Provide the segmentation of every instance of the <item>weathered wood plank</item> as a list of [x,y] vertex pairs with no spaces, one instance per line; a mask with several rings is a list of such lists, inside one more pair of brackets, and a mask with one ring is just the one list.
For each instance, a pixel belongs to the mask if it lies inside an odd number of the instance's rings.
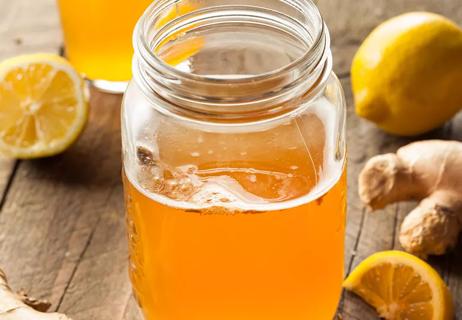
[[363,139],[368,139],[367,135],[361,134],[357,129],[360,123],[359,119],[354,116],[354,111],[350,87],[350,80],[348,78],[340,80],[345,91],[346,100],[348,104],[347,121],[348,162],[348,194],[347,221],[345,249],[345,270],[348,271],[353,257],[355,253],[357,244],[357,236],[361,229],[364,217],[364,213],[358,197],[356,178],[358,175],[363,163],[368,156],[367,150],[363,146],[367,143]]
[[[57,28],[57,18],[54,9],[54,0],[35,1],[31,2],[27,0],[18,0],[14,1],[0,1],[0,44],[0,60],[23,53],[41,51],[50,51],[54,52],[59,47],[60,39],[59,28]],[[13,178],[16,161],[11,159],[0,159],[0,207],[6,189]],[[30,15],[32,11],[35,15]]]
[[336,72],[341,75],[348,74],[350,69],[351,61],[359,45],[370,32],[380,23],[387,19],[402,13],[413,11],[429,11],[442,14],[452,19],[462,25],[462,6],[460,0],[376,0],[372,1],[342,0],[318,0],[317,4],[325,19],[331,33],[335,68]]
[[[31,162],[23,162],[19,165],[16,178],[5,201],[4,209],[0,215],[0,263],[7,273],[13,286],[20,287],[37,296],[51,299],[56,310],[61,305],[65,308],[68,300],[63,300],[65,292],[72,296],[73,288],[70,284],[75,275],[83,255],[95,240],[102,249],[107,242],[101,236],[114,235],[110,221],[114,216],[114,211],[109,204],[112,194],[117,194],[117,203],[122,204],[120,188],[119,120],[116,114],[120,106],[120,97],[93,94],[90,124],[79,142],[62,156]],[[61,42],[61,38],[55,0],[45,0],[37,1],[22,0],[18,1],[1,1],[0,6],[0,18],[0,38],[4,45],[0,50],[0,58],[24,53],[45,51],[58,52]],[[119,282],[126,288],[124,295],[116,288],[102,294],[93,290],[97,286],[86,284],[83,296],[109,296],[114,302],[104,305],[106,316],[119,304],[125,307],[126,301],[116,300],[120,296],[127,300],[130,292],[126,275],[126,259],[125,240],[118,237],[121,257],[115,265],[112,259],[98,268],[105,273],[105,266],[115,266],[123,276]],[[6,185],[16,162],[7,160],[0,160],[0,193]],[[79,316],[79,319],[112,319],[112,316],[100,317]],[[113,280],[115,273],[109,272]],[[100,276],[94,284],[99,284]],[[124,234],[121,228],[119,234]],[[82,304],[77,301],[77,307]],[[104,221],[104,225],[98,223]]]
[[[384,210],[371,214],[366,212],[359,202],[356,194],[357,175],[365,160],[375,154],[394,151],[399,147],[411,141],[407,139],[402,139],[386,135],[366,122],[357,118],[352,111],[353,105],[349,92],[350,88],[348,81],[343,81],[349,104],[349,131],[348,140],[350,148],[349,163],[349,202],[348,223],[346,243],[346,258],[350,257],[351,265],[346,267],[347,271],[358,264],[363,258],[376,251],[394,248],[400,248],[398,238],[399,227],[406,214],[414,207],[416,203],[408,203],[390,206]],[[447,16],[462,24],[462,7],[459,1],[411,0],[346,1],[342,0],[318,0],[317,3],[330,29],[336,72],[344,76],[348,75],[352,58],[361,42],[373,28],[386,19],[404,12],[422,10],[437,12]],[[429,260],[443,276],[447,279],[455,297],[461,300],[462,265],[456,252],[446,257]],[[342,313],[347,320],[356,315],[362,319],[376,319],[375,312],[356,297],[347,293],[341,307]],[[418,139],[435,138],[462,138],[462,120],[458,120],[458,130],[454,124],[451,131],[448,126]],[[460,317],[462,308],[459,304],[457,311]]]
[[[56,13],[54,0],[31,1],[25,0],[17,0],[15,1],[0,1],[0,44],[0,60],[20,54],[43,51],[56,52],[61,42],[60,30],[58,26],[59,22]],[[13,177],[13,170],[17,161],[9,159],[0,159],[0,195],[2,195],[9,182]]]
[[447,270],[448,274],[445,280],[446,280],[448,284],[455,302],[455,307],[456,319],[462,319],[462,279],[462,250],[459,248],[462,248],[462,240],[461,238],[458,245],[458,249],[453,251],[452,253],[448,255],[446,264],[449,266]]
[[58,309],[75,319],[122,319],[126,311],[127,305],[131,297],[131,288],[128,280],[127,261],[128,256],[125,232],[125,224],[123,204],[123,195],[121,183],[120,144],[120,118],[119,113],[121,97],[93,92],[92,101],[93,115],[86,136],[90,139],[98,135],[100,142],[94,145],[86,156],[90,170],[94,170],[95,175],[104,174],[104,182],[98,189],[99,194],[96,198],[88,192],[81,198],[91,202],[102,200],[100,212],[91,212],[91,214],[97,216],[92,224],[92,234],[82,255],[76,266],[75,271],[67,288]]
[[[89,124],[80,140],[70,149],[59,156],[35,161],[21,162],[0,216],[0,265],[4,267],[14,287],[23,288],[35,296],[49,298],[55,307],[60,305],[64,293],[73,288],[68,284],[75,275],[82,257],[93,242],[98,243],[100,250],[117,250],[108,246],[109,241],[104,237],[113,237],[118,233],[114,227],[115,211],[122,217],[121,207],[114,208],[112,200],[115,193],[119,207],[122,201],[120,190],[120,147],[119,120],[116,114],[120,105],[120,97],[93,94]],[[122,293],[117,287],[103,294],[94,291],[101,282],[102,277],[95,280],[92,286],[85,282],[88,286],[85,292],[79,292],[84,296],[96,297],[101,296],[115,296]],[[126,265],[125,261],[117,260],[98,265],[102,274],[111,267],[125,271]],[[120,254],[126,258],[125,241],[118,237],[120,248]],[[128,283],[124,277],[124,284],[127,288],[126,299],[128,301]],[[113,278],[115,273],[111,269],[109,273]],[[108,310],[114,306],[110,304]]]
[[[377,251],[393,249],[401,249],[398,238],[401,223],[405,216],[416,204],[412,202],[393,205],[373,213],[368,212],[361,204],[357,194],[357,182],[358,174],[364,165],[366,160],[372,156],[381,153],[394,152],[400,147],[414,140],[435,139],[448,139],[452,137],[454,125],[449,124],[424,136],[409,139],[390,136],[384,133],[371,124],[355,116],[352,111],[353,105],[350,94],[346,94],[350,112],[349,127],[350,162],[349,167],[352,173],[349,183],[349,205],[346,250],[346,257],[350,259],[350,264],[346,269],[347,273],[369,255]],[[455,257],[449,256],[429,259],[432,264],[446,279],[456,294],[460,290],[462,279],[462,265],[455,262]],[[357,297],[349,293],[345,293],[344,300],[340,307],[340,314],[346,315],[354,315],[369,319],[378,319],[374,311]],[[350,92],[350,82],[344,79],[343,83],[346,90]],[[359,158],[350,153],[356,153],[360,149]],[[361,220],[359,215],[364,215]],[[455,298],[461,296],[455,294]],[[350,246],[355,243],[355,247]]]
[[[119,140],[119,121],[117,115],[120,97],[93,93],[91,121],[83,137],[71,150],[58,157],[19,164],[16,178],[5,201],[4,209],[0,214],[0,263],[10,275],[13,286],[22,287],[41,297],[51,298],[55,309],[68,313],[75,319],[112,319],[139,320],[136,305],[131,297],[126,271],[127,257],[120,181]],[[399,247],[396,236],[400,222],[412,204],[392,206],[383,212],[368,215],[360,204],[357,195],[356,178],[363,164],[371,155],[394,150],[409,140],[389,137],[364,121],[354,116],[348,78],[343,81],[349,103],[349,213],[346,244],[346,269],[348,270],[373,251]],[[364,1],[318,0],[333,34],[336,69],[343,74],[348,72],[350,58],[362,39],[377,23],[385,18],[410,9],[423,9],[440,11],[461,22],[462,10],[456,1],[381,0],[368,3]],[[0,55],[4,56],[40,50],[52,51],[59,46],[60,40],[53,0],[21,0],[0,2],[0,15],[7,14],[0,22],[0,36],[4,45],[0,50]],[[462,256],[458,250],[444,258],[430,260],[445,274],[455,297],[462,297]],[[374,319],[375,313],[357,298],[347,294],[342,313],[344,319]],[[0,193],[11,173],[12,162],[6,161],[6,171],[0,163]],[[462,138],[462,121],[456,121],[452,128],[452,137]],[[458,304],[458,316],[462,317],[462,307]],[[351,18],[352,12],[363,19]],[[434,135],[445,136],[440,131]]]
[[[387,135],[368,122],[360,119],[354,114],[350,91],[350,83],[348,79],[342,81],[347,94],[349,113],[348,141],[350,146],[349,165],[350,176],[349,185],[349,206],[345,255],[350,264],[346,268],[347,273],[370,254],[381,250],[400,249],[398,238],[399,230],[402,221],[406,214],[414,207],[416,203],[403,203],[391,206],[373,213],[368,212],[361,204],[357,194],[357,181],[358,175],[365,163],[371,156],[381,153],[394,152],[400,147],[414,140],[439,138],[444,139],[451,138],[452,131],[450,124],[424,136],[412,139],[395,137]],[[349,293],[345,293],[344,300],[340,307],[340,314],[363,316],[368,319],[373,319],[377,318],[374,311],[355,296]],[[462,278],[452,274],[456,268],[448,271],[448,265],[454,264],[450,258],[437,258],[431,260],[434,267],[443,275],[452,280],[451,287],[459,288]]]
[[[36,164],[27,164],[10,160],[0,160],[0,191],[7,187],[9,192],[2,200],[3,209],[0,215],[0,265],[9,273],[12,284],[28,288],[38,288],[31,292],[39,292],[47,278],[38,276],[43,270],[34,266],[39,265],[52,265],[54,260],[52,247],[42,246],[44,242],[56,244],[60,243],[52,227],[43,222],[40,214],[36,215],[35,212],[40,212],[42,207],[47,207],[42,202],[48,201],[47,196],[35,202],[29,192],[42,189],[33,179],[21,190],[22,183],[16,184],[18,179],[12,180],[15,172],[25,181],[29,178],[28,171],[23,169]],[[27,0],[0,1],[0,37],[2,44],[0,51],[0,59],[20,54],[46,51],[51,52],[58,52],[61,41],[59,23],[54,0],[31,1]],[[39,296],[49,296],[53,294],[49,291],[40,292]],[[49,220],[53,220],[53,212],[49,212]]]
[[15,160],[9,159],[4,159],[0,158],[0,211],[4,201],[10,185],[16,171],[16,167],[17,163]]
[[[347,138],[349,149],[349,165],[348,169],[349,173],[348,190],[348,216],[345,255],[346,255],[346,264],[345,268],[347,272],[350,270],[353,257],[362,246],[368,246],[366,244],[358,242],[358,234],[365,232],[362,236],[370,241],[374,242],[376,237],[370,237],[369,233],[374,234],[378,230],[365,230],[362,225],[367,224],[370,218],[360,201],[358,196],[357,179],[360,171],[368,159],[374,155],[383,152],[389,152],[394,151],[394,148],[397,143],[403,144],[409,140],[404,139],[394,138],[388,136],[373,125],[357,117],[354,112],[354,105],[351,92],[351,84],[349,78],[346,78],[341,81],[345,91],[348,108],[348,125]],[[390,226],[392,231],[394,224],[395,208],[387,208],[388,214],[377,214],[378,219],[384,216],[386,220],[378,222],[381,225],[386,224]],[[393,239],[379,239],[390,245],[393,245]]]
[[[345,89],[348,107],[348,135],[349,157],[348,204],[348,210],[347,229],[345,249],[345,255],[346,261],[345,272],[347,273],[361,260],[366,256],[376,250],[377,246],[392,246],[392,232],[394,225],[395,209],[392,207],[379,214],[370,215],[362,205],[358,197],[357,180],[359,173],[367,159],[387,148],[384,137],[385,135],[371,124],[358,118],[354,113],[354,105],[352,100],[350,79],[342,79],[342,84]],[[344,293],[344,299],[340,305],[340,313],[345,319],[349,319],[354,316],[366,319],[371,319],[375,316],[374,311],[358,301],[356,297],[348,293]],[[357,311],[356,306],[362,307]]]
[[0,41],[2,45],[0,47],[0,60],[21,54],[41,52],[58,52],[62,40],[55,0],[41,0],[37,1],[23,0],[8,1],[2,0],[0,3]]
[[4,0],[0,2],[0,37],[2,45],[0,49],[0,58],[3,58],[19,54],[39,52],[51,52],[56,53],[62,42],[59,20],[56,9],[56,0],[20,0],[8,1]]
[[[446,272],[447,275],[446,280],[451,290],[453,296],[456,301],[456,319],[462,319],[462,237],[459,238],[459,243],[456,249],[452,251],[450,255],[448,255],[446,263],[447,267]],[[451,132],[451,138],[455,140],[462,141],[462,112],[452,121]]]

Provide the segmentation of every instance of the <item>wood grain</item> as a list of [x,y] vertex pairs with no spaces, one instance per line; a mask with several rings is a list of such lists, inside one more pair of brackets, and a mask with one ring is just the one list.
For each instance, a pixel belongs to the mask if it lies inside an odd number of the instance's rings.
[[[121,208],[122,198],[120,191],[120,144],[119,121],[117,114],[120,104],[120,97],[103,95],[98,93],[92,97],[90,122],[83,135],[76,144],[60,156],[41,160],[21,162],[5,202],[0,218],[0,253],[0,264],[6,271],[14,287],[26,289],[30,293],[39,297],[49,298],[55,308],[59,307],[67,290],[74,288],[71,281],[76,274],[77,267],[86,262],[85,257],[93,252],[88,250],[96,240],[101,250],[112,250],[104,236],[115,237],[117,230],[113,228],[114,212],[120,215],[119,220],[123,220],[123,212]],[[115,275],[111,267],[124,269],[125,265],[123,260],[120,264],[108,262],[105,266],[109,268],[108,274]],[[120,236],[118,243],[121,247],[119,255],[126,257],[125,242]],[[92,292],[93,287],[89,286],[87,294],[95,297],[100,295]],[[112,207],[114,194],[116,194],[118,208]],[[117,289],[100,296],[121,293]],[[100,285],[102,277],[94,283]],[[125,276],[122,281],[128,286]],[[101,223],[106,223],[106,228],[102,227]],[[103,267],[100,272],[106,272]]]
[[[54,309],[64,310],[78,319],[112,319],[115,315],[122,320],[131,292],[127,276],[127,258],[120,178],[120,132],[118,115],[121,101],[121,96],[105,95],[92,90],[90,122],[79,142],[62,155],[48,159],[18,162],[0,159],[0,195],[5,189],[9,191],[0,203],[3,207],[0,216],[0,264],[6,271],[13,287],[22,288],[35,296],[51,300]],[[62,42],[55,0],[16,0],[12,1],[0,1],[0,58],[35,52],[58,52]]]
[[16,0],[12,1],[4,0],[0,0],[0,38],[2,44],[0,48],[0,59],[20,54],[40,52],[49,52],[56,53],[62,43],[62,40],[55,0]]
[[[348,131],[349,153],[349,192],[348,221],[345,254],[346,258],[346,269],[347,273],[365,258],[376,251],[392,249],[401,249],[398,239],[400,224],[407,213],[414,207],[415,203],[401,203],[370,214],[361,204],[357,196],[357,176],[367,159],[374,155],[381,153],[394,152],[400,147],[414,140],[438,138],[443,139],[462,139],[462,116],[442,128],[423,136],[412,139],[393,137],[385,134],[367,122],[356,117],[353,111],[354,103],[351,96],[351,86],[348,78],[351,59],[362,41],[373,28],[386,19],[404,12],[420,10],[431,11],[444,14],[459,23],[462,23],[462,6],[456,1],[415,1],[411,0],[403,1],[387,0],[367,1],[319,0],[317,2],[326,20],[332,35],[334,60],[337,73],[347,78],[343,82],[349,107]],[[443,257],[429,259],[432,264],[448,282],[456,300],[462,299],[461,283],[462,277],[462,267],[459,247],[453,253]],[[378,319],[374,311],[358,298],[346,292],[340,306],[340,313],[344,319],[352,319],[357,316],[363,319]],[[462,309],[461,302],[457,301],[457,316],[462,318]],[[355,19],[352,14],[357,17],[362,19]]]
[[442,14],[452,19],[462,25],[462,5],[460,0],[317,0],[317,4],[326,22],[332,37],[332,46],[334,58],[334,69],[338,74],[343,76],[349,74],[352,59],[358,47],[368,34],[378,25],[387,19],[406,12],[415,11],[428,11]]
[[[100,210],[90,210],[89,214],[94,215],[93,222],[88,225],[92,231],[88,237],[85,248],[77,265],[58,309],[75,319],[122,319],[131,294],[131,289],[128,281],[127,268],[127,260],[128,256],[125,233],[125,223],[123,205],[123,195],[121,183],[120,144],[120,107],[121,97],[99,93],[93,90],[92,107],[92,118],[83,138],[82,145],[89,146],[89,140],[96,140],[90,147],[86,147],[84,164],[91,173],[91,180],[100,177],[96,182],[94,192],[88,192],[82,197],[75,196],[75,201],[83,200],[90,203],[93,208],[98,202]],[[78,158],[75,154],[69,154],[68,160]]]
[[[76,320],[140,320],[136,304],[132,297],[126,270],[127,260],[122,192],[120,180],[120,141],[119,110],[121,97],[92,91],[90,122],[80,140],[69,150],[60,156],[36,161],[22,161],[0,160],[0,209],[0,266],[4,267],[14,288],[23,288],[36,296],[51,299],[54,309],[67,313]],[[409,203],[394,205],[375,213],[368,213],[357,197],[357,175],[368,158],[376,154],[393,151],[411,140],[388,136],[369,123],[356,117],[354,113],[348,74],[351,58],[362,40],[376,25],[387,18],[406,11],[427,10],[443,13],[462,24],[462,6],[459,0],[317,0],[332,33],[335,69],[341,75],[348,102],[349,182],[349,195],[345,269],[349,271],[364,258],[375,251],[399,248],[397,237],[400,224],[405,215],[415,204]],[[61,42],[58,19],[54,0],[0,0],[0,58],[27,52],[44,51],[57,52]],[[457,314],[462,320],[462,251],[460,247],[446,256],[429,260],[445,278],[458,301]],[[343,319],[377,319],[374,311],[353,295],[345,294],[338,310]],[[439,137],[462,140],[462,114],[450,124],[419,139]]]
[[[61,39],[54,0],[31,1],[27,0],[18,0],[14,1],[0,1],[0,38],[2,45],[0,49],[0,59],[6,58],[20,54],[37,52],[42,51],[57,52],[61,43]],[[27,274],[29,261],[24,265],[17,263],[17,257],[24,256],[27,261],[30,251],[38,251],[33,243],[30,247],[22,245],[24,239],[28,239],[31,231],[28,225],[21,229],[15,228],[16,219],[15,208],[16,204],[12,203],[9,191],[14,189],[13,185],[16,180],[17,169],[21,166],[21,162],[2,158],[0,162],[0,193],[2,194],[0,207],[4,209],[0,214],[0,253],[0,265],[5,266],[5,269],[22,270]],[[20,192],[27,198],[27,189]],[[14,241],[21,244],[15,248]],[[39,220],[35,220],[32,225],[38,224]],[[6,212],[10,211],[10,217]]]
[[[357,184],[357,178],[361,169],[369,158],[381,152],[393,151],[393,142],[381,131],[371,124],[358,118],[354,113],[354,105],[352,99],[349,78],[341,81],[346,93],[348,108],[348,136],[349,154],[348,207],[348,212],[345,254],[346,265],[344,270],[347,274],[361,261],[370,254],[380,249],[394,247],[394,231],[396,215],[396,206],[391,206],[384,210],[371,214],[362,205],[358,197]],[[341,313],[344,318],[348,319],[355,315],[365,317],[360,319],[372,319],[376,316],[374,311],[359,301],[355,296],[344,292],[344,299],[340,305]]]
[[[453,296],[456,301],[456,312],[458,320],[462,319],[462,237],[460,237],[458,246],[447,258],[447,265],[448,263],[447,272],[448,274],[446,279],[449,284]],[[451,134],[451,138],[462,142],[462,111],[454,120],[451,127],[452,131]]]
[[[373,253],[378,251],[396,249],[401,249],[398,239],[400,224],[407,213],[414,207],[416,203],[401,203],[389,206],[383,210],[379,210],[375,212],[369,212],[361,203],[357,194],[357,178],[360,171],[368,159],[376,154],[394,152],[400,147],[414,140],[440,138],[445,140],[452,136],[451,123],[424,136],[411,139],[390,136],[384,133],[373,125],[357,117],[354,113],[354,105],[351,95],[351,85],[348,78],[341,82],[346,91],[349,115],[348,122],[349,164],[348,199],[348,213],[346,243],[345,251],[346,263],[345,270],[347,274],[360,262]],[[374,310],[354,295],[349,293],[345,293],[338,312],[346,319],[350,319],[354,316],[358,316],[362,319],[378,319]],[[447,279],[452,278],[454,283],[453,287],[459,288],[460,275],[453,275],[454,271],[461,269],[460,265],[450,272],[447,257],[430,260],[434,267]]]
[[4,203],[9,187],[10,186],[14,176],[18,162],[14,160],[10,159],[4,159],[0,158],[0,209],[1,209]]
[[[59,28],[57,28],[58,22],[54,0],[31,1],[27,0],[4,1],[4,0],[0,2],[0,38],[1,42],[0,51],[0,60],[20,54],[41,51],[46,51],[55,52],[59,47],[61,40]],[[5,192],[13,178],[16,161],[9,159],[0,159],[0,209],[3,204]],[[34,12],[33,17],[30,12]]]

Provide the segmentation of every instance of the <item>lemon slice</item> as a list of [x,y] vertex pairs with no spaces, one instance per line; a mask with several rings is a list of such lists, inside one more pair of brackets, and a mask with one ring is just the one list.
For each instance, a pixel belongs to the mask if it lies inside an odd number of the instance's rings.
[[385,251],[374,254],[360,263],[344,282],[343,286],[348,290],[353,291],[376,309],[382,318],[392,320],[453,320],[453,308],[451,296],[444,282],[435,270],[425,262],[410,254],[398,251]]
[[34,54],[15,57],[4,61],[0,63],[0,153],[4,156],[23,159],[50,156],[60,153],[70,146],[77,138],[81,132],[86,122],[88,113],[88,101],[85,91],[84,81],[67,60],[54,54]]

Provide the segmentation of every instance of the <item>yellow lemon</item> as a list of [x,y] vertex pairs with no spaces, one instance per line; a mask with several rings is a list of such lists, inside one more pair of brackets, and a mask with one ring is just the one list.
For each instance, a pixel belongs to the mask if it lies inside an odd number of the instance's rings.
[[352,65],[351,76],[357,114],[375,123],[381,128],[389,133],[406,136],[417,135],[438,127],[455,115],[462,107],[462,29],[449,20],[439,15],[425,12],[414,12],[395,17],[379,26],[368,36],[355,55]]
[[359,264],[344,282],[344,287],[358,295],[371,305],[375,307],[381,317],[388,320],[452,320],[454,316],[453,306],[451,296],[444,282],[435,270],[425,262],[410,254],[399,251],[385,251],[374,254]]
[[23,159],[50,156],[62,152],[76,140],[86,123],[88,111],[88,101],[85,91],[84,81],[66,59],[53,54],[34,54],[15,57],[4,61],[0,63],[0,154],[4,156]]

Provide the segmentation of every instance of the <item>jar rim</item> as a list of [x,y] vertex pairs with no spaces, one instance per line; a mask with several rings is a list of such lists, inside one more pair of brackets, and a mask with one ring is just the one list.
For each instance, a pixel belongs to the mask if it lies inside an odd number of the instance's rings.
[[[332,69],[329,32],[315,4],[310,0],[259,0],[261,2],[267,1],[272,4],[278,3],[287,6],[306,20],[306,24],[284,13],[255,5],[236,4],[215,6],[193,10],[170,20],[156,29],[156,22],[177,5],[187,3],[194,0],[159,0],[152,3],[139,20],[136,26],[133,38],[135,52],[133,66],[133,74],[136,81],[140,83],[145,94],[159,98],[185,110],[217,118],[237,119],[249,114],[264,113],[273,116],[295,108],[287,103],[301,96],[308,97],[307,91],[315,91],[324,85]],[[256,19],[260,19],[269,25],[277,20],[278,15],[291,21],[281,20],[279,26],[283,26],[285,31],[306,46],[302,54],[289,63],[265,72],[239,77],[203,75],[180,70],[164,61],[156,52],[157,46],[169,36],[168,31],[173,32],[182,19],[185,25],[196,25],[188,20],[213,11],[219,12],[218,17],[229,18],[224,12],[234,12],[240,8],[240,15],[235,17],[244,18],[247,11],[251,24]],[[240,0],[244,2],[257,2],[257,0]],[[257,15],[251,10],[259,10]],[[265,9],[268,14],[264,15]]]
[[[310,0],[276,0],[278,1],[293,5],[305,15],[310,15],[316,19],[314,27],[315,33],[313,43],[300,57],[281,67],[262,73],[250,76],[237,78],[225,77],[215,77],[208,75],[201,75],[180,70],[170,65],[160,58],[150,46],[148,42],[147,30],[149,26],[149,20],[158,17],[174,5],[180,3],[185,0],[160,0],[154,2],[148,7],[140,18],[135,28],[133,36],[133,45],[135,49],[151,66],[155,65],[159,68],[168,73],[179,77],[202,82],[215,82],[244,83],[277,76],[286,73],[302,64],[314,56],[319,56],[324,47],[329,47],[331,43],[325,43],[327,30],[325,23],[316,5]],[[237,6],[229,5],[222,5],[219,9],[232,9]],[[165,30],[167,26],[163,26],[157,33],[161,33]],[[183,17],[194,14],[188,13]]]

